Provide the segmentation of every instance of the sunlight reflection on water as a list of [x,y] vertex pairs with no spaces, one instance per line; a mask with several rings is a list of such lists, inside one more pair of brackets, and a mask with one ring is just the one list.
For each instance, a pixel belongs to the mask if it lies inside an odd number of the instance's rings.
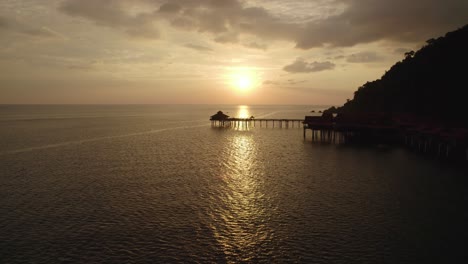
[[238,109],[236,115],[237,118],[248,118],[252,115],[250,115],[249,107],[246,105],[242,105],[238,106]]
[[219,217],[224,225],[218,226],[218,230],[214,230],[215,237],[220,245],[224,248],[224,252],[228,261],[235,261],[241,259],[246,262],[255,258],[255,253],[262,245],[271,241],[273,233],[271,229],[266,224],[269,217],[267,216],[269,211],[265,203],[264,174],[260,163],[257,162],[257,147],[251,134],[245,133],[232,135],[225,147],[227,155],[227,165],[224,169],[225,192],[221,198],[223,206],[218,217]]
[[[251,117],[252,116],[250,110],[249,111],[249,106],[245,105],[239,105],[237,108],[236,116],[234,117],[239,118],[246,119]],[[237,130],[245,131],[250,129],[253,124],[251,122],[239,121],[235,121],[234,128]]]

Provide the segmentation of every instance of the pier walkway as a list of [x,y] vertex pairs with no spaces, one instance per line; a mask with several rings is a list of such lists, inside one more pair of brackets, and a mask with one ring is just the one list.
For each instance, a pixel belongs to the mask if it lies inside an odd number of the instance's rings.
[[259,119],[253,118],[225,118],[227,119],[217,120],[210,119],[212,126],[225,127],[256,127],[257,125],[260,127],[269,127],[276,128],[274,127],[283,128],[292,128],[296,127],[299,128],[303,126],[304,119],[279,119],[263,118]]
[[307,116],[303,119],[283,119],[263,118],[257,119],[253,117],[249,118],[231,118],[220,111],[216,114],[210,117],[210,121],[212,126],[224,127],[243,128],[259,126],[261,127],[282,128],[303,128],[303,135],[306,140],[307,130],[311,131],[312,141],[327,143],[368,142],[375,142],[395,144],[403,144],[416,151],[429,154],[429,153],[440,157],[464,157],[463,159],[468,160],[468,128],[447,127],[443,124],[437,124],[430,120],[425,120],[416,116],[396,115],[392,116],[384,113],[341,114],[337,116]]

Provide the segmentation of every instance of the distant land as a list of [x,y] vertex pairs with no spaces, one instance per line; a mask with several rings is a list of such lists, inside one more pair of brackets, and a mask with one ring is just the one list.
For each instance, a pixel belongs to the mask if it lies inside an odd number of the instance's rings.
[[348,101],[342,106],[337,108],[333,107],[327,110],[328,112],[347,113],[385,113],[394,115],[403,114],[412,114],[424,118],[428,118],[447,125],[468,128],[468,107],[465,94],[468,87],[467,83],[468,74],[467,70],[468,56],[468,24],[459,29],[448,33],[443,37],[433,38],[426,41],[426,45],[416,52],[412,51],[405,53],[405,58],[391,67],[380,79],[365,83],[354,94],[354,98]]

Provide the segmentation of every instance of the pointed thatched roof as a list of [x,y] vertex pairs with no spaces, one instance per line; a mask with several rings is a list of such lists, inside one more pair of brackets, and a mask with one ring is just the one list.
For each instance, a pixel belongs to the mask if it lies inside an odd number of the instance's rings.
[[218,111],[215,115],[211,116],[210,120],[225,120],[229,118],[229,116],[225,114],[221,111]]

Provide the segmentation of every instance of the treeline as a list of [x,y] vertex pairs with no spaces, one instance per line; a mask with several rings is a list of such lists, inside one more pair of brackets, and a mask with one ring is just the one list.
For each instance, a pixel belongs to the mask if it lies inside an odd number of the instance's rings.
[[431,118],[454,125],[468,127],[468,98],[466,94],[468,90],[468,25],[449,33],[443,37],[428,40],[425,46],[416,52],[407,52],[404,59],[393,66],[384,74],[382,78],[365,84],[356,91],[352,100],[348,100],[344,105],[336,109],[333,108],[326,112],[343,112],[347,113],[364,112],[383,112],[391,114],[401,114],[408,113],[427,118]]

